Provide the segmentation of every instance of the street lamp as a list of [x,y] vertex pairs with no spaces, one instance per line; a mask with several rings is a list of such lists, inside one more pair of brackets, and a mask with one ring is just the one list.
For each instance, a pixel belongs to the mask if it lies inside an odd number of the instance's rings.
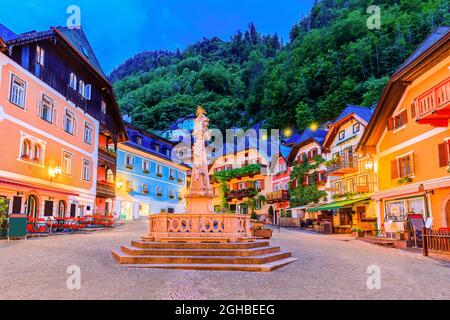
[[48,172],[50,177],[51,179],[52,177],[52,179],[56,177],[62,173],[62,169],[60,167],[56,167],[54,168],[49,168]]

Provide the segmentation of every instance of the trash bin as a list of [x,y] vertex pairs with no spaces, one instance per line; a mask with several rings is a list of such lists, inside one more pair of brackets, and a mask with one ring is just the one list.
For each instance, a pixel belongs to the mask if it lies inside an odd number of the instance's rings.
[[22,238],[27,236],[27,229],[26,231],[27,223],[27,215],[23,214],[10,214],[9,218],[8,239],[13,238]]

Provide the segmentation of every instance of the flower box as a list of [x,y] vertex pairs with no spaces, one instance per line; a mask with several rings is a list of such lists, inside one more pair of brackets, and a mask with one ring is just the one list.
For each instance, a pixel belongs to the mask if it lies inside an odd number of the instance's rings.
[[184,183],[184,181],[185,180],[181,179],[176,180],[179,182],[177,183]]
[[259,237],[265,239],[271,239],[273,234],[273,231],[269,229],[256,229],[252,231],[254,232],[253,233],[254,237]]
[[157,193],[157,197],[162,197],[162,193]]
[[144,169],[143,172],[144,174],[148,174],[151,172],[148,170]]
[[130,170],[133,170],[134,167],[131,165],[126,165],[125,167]]
[[163,176],[163,174],[161,173],[157,173],[156,176],[162,178]]
[[176,179],[174,177],[170,176],[169,179],[170,181],[174,181]]

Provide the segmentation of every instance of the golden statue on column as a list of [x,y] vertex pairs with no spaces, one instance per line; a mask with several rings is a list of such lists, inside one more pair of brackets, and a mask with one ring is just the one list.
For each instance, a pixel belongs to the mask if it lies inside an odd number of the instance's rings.
[[188,203],[187,213],[198,214],[209,214],[213,213],[211,201],[214,196],[210,183],[206,148],[206,142],[212,138],[209,129],[209,120],[206,116],[206,111],[200,106],[199,106],[196,113],[195,125],[193,133],[194,138],[192,175],[190,189],[187,194],[186,197]]

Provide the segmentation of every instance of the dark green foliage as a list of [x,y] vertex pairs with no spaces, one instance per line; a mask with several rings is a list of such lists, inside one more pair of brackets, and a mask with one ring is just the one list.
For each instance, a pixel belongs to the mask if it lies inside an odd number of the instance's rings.
[[[376,103],[385,84],[399,66],[437,26],[450,24],[449,6],[446,0],[377,0],[322,0],[315,3],[310,14],[293,27],[290,33],[290,44],[283,46],[277,35],[262,36],[252,23],[244,33],[239,31],[228,42],[217,38],[205,39],[189,47],[183,52],[145,52],[127,61],[110,75],[123,112],[132,115],[136,125],[153,130],[161,130],[167,128],[173,120],[193,112],[198,104],[202,104],[208,111],[212,124],[222,129],[238,126],[245,128],[264,119],[268,128],[281,128],[296,126],[303,130],[312,122],[322,122],[334,119],[348,103],[370,106]],[[366,25],[368,15],[365,10],[371,3],[381,6],[381,30],[369,30]]]

